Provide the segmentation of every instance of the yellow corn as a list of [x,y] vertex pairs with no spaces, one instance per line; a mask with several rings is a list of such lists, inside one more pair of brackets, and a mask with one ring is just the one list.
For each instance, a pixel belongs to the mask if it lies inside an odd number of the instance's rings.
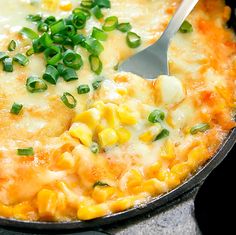
[[14,218],[22,220],[36,220],[37,218],[37,214],[34,208],[31,204],[30,202],[24,202],[20,203],[14,206],[13,211]]
[[179,163],[175,165],[171,168],[171,173],[176,174],[179,178],[181,181],[187,177],[190,173],[191,172],[191,168],[189,164],[186,162],[182,162],[184,163]]
[[103,115],[107,122],[110,128],[114,128],[114,129],[118,128],[119,124],[119,120],[117,112],[117,106],[113,104],[107,104],[105,107],[104,113]]
[[179,178],[178,175],[175,174],[171,172],[170,171],[167,175],[166,179],[165,181],[170,189],[172,189],[179,185],[181,183]]
[[188,161],[189,165],[193,168],[191,169],[195,169],[199,166],[204,163],[204,162],[208,157],[208,152],[205,146],[204,145],[200,145],[196,147],[191,150],[188,154]]
[[66,152],[62,154],[57,162],[57,166],[62,169],[72,169],[74,167],[75,163],[75,161],[71,153],[67,152]]
[[99,204],[97,205],[85,206],[81,206],[78,210],[77,215],[78,219],[83,220],[89,220],[100,217],[107,215],[109,212],[109,211],[106,204]]
[[162,162],[158,161],[157,162],[145,169],[145,175],[149,178],[155,178],[157,177],[159,172],[161,168],[161,163]]
[[156,176],[157,179],[161,181],[165,181],[166,177],[168,176],[169,170],[164,168],[161,168],[158,172]]
[[125,105],[121,105],[118,109],[118,113],[121,123],[128,125],[133,125],[137,123],[137,118],[134,112],[133,112],[128,108],[129,107]]
[[100,111],[101,115],[103,115],[105,107],[105,106],[104,102],[100,101],[97,101],[93,103],[92,106],[93,107]]
[[99,123],[101,116],[101,115],[99,110],[95,108],[92,108],[88,110],[79,114],[77,114],[74,120],[76,122],[80,122],[86,124],[89,128],[94,129]]
[[154,178],[153,178],[151,179],[150,179],[144,182],[142,186],[142,190],[143,192],[147,192],[153,196],[166,192],[168,189],[166,183],[160,181]]
[[60,5],[60,9],[64,11],[70,11],[72,9],[72,5],[71,1],[67,0],[65,0],[61,2]]
[[42,5],[44,9],[51,11],[55,11],[57,8],[59,4],[59,0],[42,0]]
[[152,126],[147,129],[148,130],[143,133],[143,135],[142,133],[139,137],[140,140],[144,142],[152,142],[159,133],[160,135],[160,133],[162,129],[162,128],[160,124],[156,124]]
[[92,198],[99,203],[105,202],[106,201],[112,197],[115,193],[115,188],[108,186],[96,186],[93,191],[92,194]]
[[48,219],[52,219],[54,216],[56,211],[57,205],[57,193],[51,190],[45,189],[43,189],[38,193],[37,198],[37,204],[39,215],[42,218],[47,220]]
[[162,152],[161,157],[168,160],[171,160],[175,158],[175,151],[174,146],[171,140],[167,140],[167,141],[164,146],[164,148]]
[[123,211],[134,206],[135,198],[132,196],[128,196],[130,197],[120,198],[110,203],[110,208],[113,213]]
[[1,203],[0,204],[0,216],[7,217],[8,218],[13,216],[13,208],[11,206],[7,206]]
[[122,87],[120,87],[116,89],[117,93],[118,93],[122,96],[129,94],[128,93],[127,89]]
[[118,128],[120,129],[116,130],[119,140],[119,143],[122,144],[123,144],[129,141],[131,137],[131,135],[130,131],[124,128]]
[[118,137],[116,131],[110,128],[107,128],[105,129],[99,133],[98,138],[99,136],[99,142],[102,147],[106,147],[111,146],[117,143],[118,141]]
[[142,183],[143,179],[143,177],[141,173],[137,170],[136,169],[132,169],[132,171],[131,169],[127,178],[127,182],[126,184],[129,190],[130,189],[134,187],[138,186]]
[[74,123],[71,127],[69,131],[69,132],[71,136],[80,140],[82,144],[83,144],[88,147],[91,145],[92,141],[92,132],[90,128],[86,125],[82,123]]

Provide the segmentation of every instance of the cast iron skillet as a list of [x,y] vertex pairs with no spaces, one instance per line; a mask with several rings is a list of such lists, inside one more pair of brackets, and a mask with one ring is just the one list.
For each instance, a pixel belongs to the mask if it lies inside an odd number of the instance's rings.
[[[236,127],[229,134],[217,152],[197,173],[182,184],[173,190],[159,197],[154,198],[150,201],[144,205],[139,206],[122,212],[110,215],[100,218],[89,221],[57,222],[41,222],[21,221],[13,219],[0,218],[0,225],[10,227],[28,229],[62,230],[69,229],[85,229],[97,227],[115,222],[116,222],[140,215],[154,209],[161,211],[165,207],[183,194],[188,192],[194,188],[197,188],[206,178],[211,172],[217,166],[222,162],[232,148],[236,141]],[[228,25],[236,30],[236,16],[234,11],[232,11],[232,15]],[[236,11],[236,4],[235,0],[226,0],[227,5]]]

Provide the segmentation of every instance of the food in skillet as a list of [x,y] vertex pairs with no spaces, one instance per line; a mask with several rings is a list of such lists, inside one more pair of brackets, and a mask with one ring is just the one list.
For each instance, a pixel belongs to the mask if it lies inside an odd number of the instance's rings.
[[80,1],[60,0],[8,0],[7,5],[4,1],[0,2],[0,165],[0,216],[25,220],[62,221],[69,220],[88,220],[125,210],[146,202],[153,197],[166,193],[179,185],[212,157],[228,133],[235,125],[233,119],[235,104],[236,44],[234,34],[225,26],[230,14],[230,8],[226,6],[222,0],[202,0],[179,30],[170,47],[169,54],[171,72],[172,76],[162,76],[149,82],[133,74],[117,72],[117,68],[120,62],[134,53],[155,42],[160,36],[181,1],[177,0],[84,0]]

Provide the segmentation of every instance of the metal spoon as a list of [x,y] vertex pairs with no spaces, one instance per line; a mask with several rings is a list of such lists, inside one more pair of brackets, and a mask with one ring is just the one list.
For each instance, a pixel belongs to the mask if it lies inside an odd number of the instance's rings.
[[169,75],[168,55],[168,49],[170,41],[179,29],[186,18],[190,13],[193,9],[199,0],[183,0],[180,6],[171,20],[166,29],[158,41],[144,50],[140,52],[129,58],[120,65],[119,71],[123,71],[130,72],[137,74],[147,79],[153,79],[160,75]]

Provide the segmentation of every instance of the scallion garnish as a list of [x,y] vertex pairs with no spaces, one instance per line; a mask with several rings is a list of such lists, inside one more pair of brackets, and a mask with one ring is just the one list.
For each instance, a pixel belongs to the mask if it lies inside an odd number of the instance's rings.
[[26,87],[29,92],[34,93],[45,92],[43,91],[47,90],[47,85],[43,80],[36,76],[30,76],[29,78],[28,76],[26,83]]
[[103,30],[106,31],[111,31],[115,29],[116,29],[116,28],[118,24],[118,18],[115,16],[111,16],[106,18],[104,23],[102,27]]
[[185,20],[181,26],[179,30],[181,33],[188,33],[193,32],[193,28],[191,24],[186,20]]
[[211,126],[207,123],[201,123],[199,124],[198,124],[194,126],[190,129],[190,133],[193,135],[197,134],[199,132],[203,132],[207,131],[210,127]]
[[3,70],[6,72],[13,72],[13,59],[11,58],[7,58],[9,57],[6,58],[2,60],[3,66]]
[[29,28],[25,27],[23,27],[20,32],[20,34],[21,34],[26,37],[32,40],[39,38],[39,36],[36,32]]
[[129,32],[132,28],[131,24],[129,23],[121,23],[117,25],[117,30],[118,30],[124,33]]
[[96,27],[93,27],[92,35],[91,36],[96,39],[100,41],[106,41],[108,36],[107,33],[106,33],[102,30]]
[[54,24],[52,23],[56,22],[56,18],[54,16],[50,16],[48,17],[44,20],[44,24],[45,23],[49,25]]
[[101,84],[103,80],[102,78],[98,78],[96,79],[92,82],[92,86],[94,90],[96,90],[100,88],[101,86]]
[[73,14],[77,14],[81,12],[86,15],[87,19],[91,17],[91,15],[90,11],[84,8],[82,8],[78,7],[80,8],[76,8],[73,10]]
[[169,131],[167,129],[163,129],[156,137],[154,141],[155,141],[165,138],[169,136]]
[[27,50],[26,53],[27,56],[30,56],[34,54],[34,52],[33,48],[31,48]]
[[42,20],[42,16],[38,14],[36,15],[28,15],[26,19],[33,22],[38,22]]
[[10,113],[15,114],[13,115],[18,115],[22,109],[23,107],[23,105],[22,104],[14,103],[11,108]]
[[110,8],[111,6],[110,0],[94,0],[95,5],[99,6],[101,8]]
[[11,41],[8,46],[8,51],[14,51],[16,49],[16,45],[17,45],[15,40],[11,40]]
[[104,18],[102,17],[104,16],[101,10],[98,6],[96,6],[90,10],[92,11],[92,12],[94,16],[98,19]]
[[65,92],[61,98],[62,102],[69,108],[72,109],[76,107],[77,102],[73,95],[69,94],[71,93]]
[[90,92],[90,89],[88,85],[86,84],[82,84],[84,85],[80,85],[77,89],[78,94],[85,94]]
[[74,14],[72,16],[72,22],[73,26],[77,29],[82,29],[84,28],[86,23],[87,17],[83,12],[78,12],[80,13]]
[[97,40],[93,38],[90,37],[86,39],[81,45],[87,49],[88,51],[89,52],[94,55],[97,55],[98,56],[104,49],[103,45]]
[[48,32],[49,28],[48,24],[44,23],[45,22],[40,22],[38,25],[37,30],[40,32]]
[[4,52],[0,52],[0,61],[5,60],[3,59],[10,57]]
[[53,34],[51,35],[57,34],[65,30],[66,25],[64,20],[62,19],[60,20],[55,22],[50,25],[51,34]]
[[54,43],[61,44],[63,44],[65,41],[67,37],[65,36],[67,35],[61,34],[54,34],[56,35],[51,35],[51,39],[52,39]]
[[44,74],[43,75],[43,79],[48,82],[55,85],[56,84],[59,77],[59,73],[57,69],[53,66],[52,65],[48,65]]
[[108,184],[101,181],[98,181],[94,183],[93,188],[97,187],[95,186],[105,187],[110,186]]
[[[78,76],[75,70],[71,68],[68,68],[64,67],[64,70],[63,70],[61,75],[66,82],[71,82],[69,81],[77,80],[78,78]],[[62,69],[62,68],[63,67],[59,68]]]
[[94,6],[94,0],[82,0],[80,4],[82,7],[90,9]]
[[164,120],[165,116],[165,113],[161,110],[157,109],[153,111],[149,114],[148,119],[149,122],[154,123],[160,122]]
[[98,56],[94,55],[90,55],[89,58],[90,67],[93,72],[98,75],[100,74],[103,68],[102,62],[101,61]]
[[41,37],[39,39],[40,44],[44,47],[46,48],[52,46],[53,42],[51,38],[48,33],[44,32],[46,33],[43,33]]
[[33,156],[34,155],[34,151],[32,147],[27,148],[17,149],[17,154],[20,156]]
[[64,33],[69,37],[73,37],[76,33],[76,31],[73,25],[66,25],[65,30],[64,28]]
[[44,51],[45,49],[45,48],[42,44],[40,39],[39,38],[34,40],[33,39],[32,45],[33,43],[33,49],[34,53],[40,53]]
[[133,32],[128,32],[126,38],[127,43],[130,48],[136,48],[140,46],[141,44],[141,37],[135,33]]
[[72,37],[72,41],[74,45],[78,45],[82,43],[86,40],[85,36],[81,34],[77,34]]
[[25,66],[29,63],[29,59],[24,55],[19,53],[15,55],[13,59],[15,61],[20,64],[20,65]]
[[52,65],[56,65],[62,58],[61,48],[58,46],[52,46],[48,48],[47,48],[44,53],[45,59],[47,63],[47,64]]
[[[99,151],[99,145],[95,142],[93,142],[90,147],[91,152],[95,154],[97,154]],[[96,185],[95,184],[95,186],[96,186]]]
[[72,50],[67,50],[63,55],[63,63],[68,67],[72,68],[76,70],[79,70],[83,64],[83,62],[81,56]]

